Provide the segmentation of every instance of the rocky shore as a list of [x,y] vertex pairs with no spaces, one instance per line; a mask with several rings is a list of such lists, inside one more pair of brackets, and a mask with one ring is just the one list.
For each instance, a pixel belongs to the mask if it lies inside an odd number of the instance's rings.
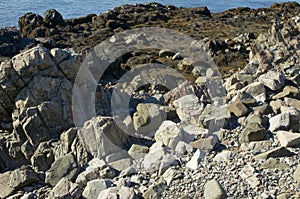
[[[300,148],[300,5],[292,2],[274,5],[263,9],[238,8],[219,13],[211,13],[206,7],[192,8],[179,8],[152,3],[143,5],[125,5],[98,15],[92,14],[79,18],[66,20],[55,10],[47,10],[43,17],[31,12],[19,18],[19,28],[0,28],[0,198],[20,199],[43,198],[86,198],[90,199],[119,198],[123,199],[144,198],[203,198],[208,199],[231,198],[300,198],[300,166],[299,162]],[[182,52],[169,49],[136,49],[123,54],[111,63],[100,80],[96,79],[95,104],[96,115],[79,126],[74,119],[74,100],[74,88],[77,84],[80,68],[96,45],[116,34],[141,27],[151,27],[166,28],[180,32],[200,42],[209,59],[200,64],[194,63]],[[181,74],[185,81],[171,89],[158,83],[146,84],[131,93],[127,82],[117,81],[130,71],[138,70],[140,66],[148,63],[166,65]],[[112,96],[118,88],[130,98],[130,107],[126,107],[129,116],[118,121],[112,113]],[[160,80],[171,84],[173,79],[167,74]],[[136,43],[141,35],[137,35],[125,41]],[[208,68],[207,63],[215,63],[217,68]],[[142,81],[137,77],[132,84],[137,85]],[[89,70],[93,77],[93,68]],[[113,37],[109,40],[118,40]]]

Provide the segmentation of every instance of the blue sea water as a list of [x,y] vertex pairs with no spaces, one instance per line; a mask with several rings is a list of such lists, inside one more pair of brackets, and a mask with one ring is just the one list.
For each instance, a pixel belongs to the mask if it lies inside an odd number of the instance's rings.
[[[44,11],[53,8],[57,10],[62,14],[65,19],[83,16],[93,13],[96,14],[102,13],[108,10],[121,5],[126,4],[135,4],[142,3],[153,2],[153,0],[148,1],[134,0],[65,0],[0,0],[0,27],[11,26],[17,26],[18,18],[28,12],[38,13],[43,16]],[[249,7],[253,8],[268,7],[275,2],[279,3],[285,1],[277,0],[278,1],[270,0],[230,0],[232,1],[224,0],[195,0],[157,0],[155,1],[166,5],[171,4],[180,7],[188,7],[207,6],[211,12],[216,12],[223,11],[230,8],[241,7]],[[300,3],[300,0],[296,1]]]

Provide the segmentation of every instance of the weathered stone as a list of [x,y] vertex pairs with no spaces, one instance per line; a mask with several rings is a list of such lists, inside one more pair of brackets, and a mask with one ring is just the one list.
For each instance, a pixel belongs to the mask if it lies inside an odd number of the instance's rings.
[[111,188],[106,189],[100,192],[100,194],[99,194],[97,199],[102,199],[106,198],[113,199],[117,199],[119,198],[118,194],[119,188],[115,187],[111,187]]
[[108,155],[116,153],[125,148],[126,149],[130,147],[133,139],[128,135],[123,132],[117,125],[117,124],[110,119],[109,118],[95,117],[85,123],[83,128],[78,131],[78,135],[85,149],[94,157],[101,159]]
[[285,78],[283,74],[279,72],[275,71],[269,71],[265,74],[261,75],[258,79],[259,81],[267,87],[275,91],[281,89],[285,84]]
[[55,27],[56,25],[63,26],[65,25],[65,23],[63,19],[63,18],[59,12],[54,9],[49,10],[45,11],[44,16],[44,22],[50,27]]
[[186,167],[191,169],[194,170],[198,169],[202,161],[205,156],[205,152],[199,149],[194,153],[194,154],[190,160],[186,163]]
[[112,183],[110,180],[100,179],[94,179],[96,180],[89,181],[82,194],[83,198],[90,199],[97,199],[97,198],[101,191],[102,191],[110,187]]
[[67,155],[60,157],[56,160],[54,162],[51,166],[51,167],[46,173],[46,177],[45,181],[46,183],[52,185],[50,186],[55,186],[59,181],[60,179],[64,177],[70,180],[74,180],[79,170],[79,169],[73,155],[71,154],[67,154]]
[[221,162],[224,161],[229,161],[234,155],[234,153],[230,151],[223,151],[219,153],[213,158],[213,161]]
[[192,94],[193,95],[189,95],[182,97],[179,99],[173,102],[174,105],[176,109],[177,114],[181,121],[186,121],[197,126],[199,125],[199,118],[203,109],[203,104],[202,107],[197,96]]
[[285,105],[284,104],[281,100],[277,100],[275,101],[271,101],[270,104],[271,108],[272,106],[273,111],[275,114],[279,114],[280,112],[280,108]]
[[105,157],[105,161],[109,164],[108,165],[117,170],[120,171],[124,170],[132,165],[134,160],[133,159],[128,153],[129,152],[124,151],[120,150],[122,151],[112,154],[111,154]]
[[161,142],[167,146],[173,149],[177,146],[178,142],[182,140],[182,134],[181,130],[177,125],[177,124],[171,121],[164,121],[156,132],[155,135],[155,140]]
[[190,145],[182,141],[178,142],[178,143],[175,149],[176,154],[180,156],[186,154],[186,153],[190,153],[193,152],[193,147]]
[[179,172],[174,168],[169,168],[169,170],[168,168],[162,176],[164,180],[165,180],[167,185],[169,186],[172,181],[177,179],[183,177],[183,174]]
[[[269,122],[270,124],[269,129],[272,133],[273,132],[277,130],[290,130],[292,129],[299,130],[299,123],[300,115],[299,111],[293,108],[285,107],[281,107],[281,113],[270,118]],[[295,128],[292,127],[296,126],[295,127]]]
[[148,189],[143,195],[144,198],[150,198],[157,199],[161,198],[161,195],[166,187],[166,183],[164,182],[159,182],[155,184],[150,186]]
[[69,59],[70,55],[70,51],[66,50],[67,49],[53,48],[50,52],[51,54],[54,58],[56,62],[57,63],[61,63],[61,62],[66,60]]
[[34,154],[31,158],[31,163],[34,168],[37,172],[42,171],[44,172],[48,170],[53,162],[54,162],[54,155],[50,145],[50,143],[44,142],[40,144]]
[[266,91],[266,90],[263,84],[259,82],[256,82],[252,83],[248,85],[241,90],[242,93],[243,91],[249,94],[254,97],[259,96],[261,94],[265,93]]
[[272,158],[270,158],[266,160],[261,166],[261,168],[274,169],[289,169],[290,167],[287,163],[283,162],[282,162],[278,159]]
[[241,102],[239,101],[235,101],[231,103],[228,106],[228,110],[236,116],[239,117],[241,117],[248,114],[249,113],[249,109]]
[[277,131],[276,134],[279,141],[281,145],[282,146],[286,147],[290,147],[299,146],[300,144],[300,133],[295,133],[287,131]]
[[[162,170],[167,167],[168,167],[179,164],[176,156],[170,155],[170,149],[162,144],[161,142],[156,142],[150,147],[150,151],[149,152],[141,161],[141,166],[143,171],[150,172],[150,173],[160,170],[158,169]],[[167,160],[167,164],[170,164],[168,165],[162,164],[163,160],[163,159]],[[163,169],[162,167],[163,165]]]
[[140,133],[147,136],[153,136],[153,132],[156,131],[161,124],[167,117],[166,113],[161,109],[159,105],[147,103],[148,104],[138,104],[137,108],[137,112],[135,113],[134,114],[133,118],[134,128]]
[[53,66],[55,65],[55,63],[48,49],[47,48],[39,47],[35,47],[15,56],[11,59],[14,68],[18,75],[20,75],[25,82],[28,82],[33,76],[39,72],[39,70],[43,70]]
[[272,99],[280,99],[290,95],[297,96],[299,93],[299,89],[295,88],[297,87],[291,86],[285,86],[282,92],[279,93],[273,96],[272,95]]
[[231,118],[230,112],[228,110],[227,105],[220,106],[218,107],[208,104],[205,108],[201,115],[200,120],[203,124],[203,126],[211,131],[211,132],[216,131],[222,128],[227,128],[230,120]]
[[194,148],[199,149],[207,151],[209,151],[213,150],[215,146],[218,142],[218,138],[215,136],[210,136],[206,138],[202,138],[192,142],[189,144]]
[[59,199],[77,199],[81,198],[82,191],[83,191],[79,186],[78,184],[74,183],[72,183],[69,179],[65,178],[62,178],[51,191],[47,197],[45,198],[50,199],[54,198]]
[[285,104],[289,106],[297,109],[300,110],[300,100],[286,97],[284,99]]
[[128,154],[134,158],[135,160],[139,160],[145,156],[149,151],[149,148],[145,146],[134,144],[133,144],[130,149],[129,148]]
[[277,148],[270,150],[261,154],[255,156],[254,159],[263,159],[267,160],[269,158],[286,157],[290,157],[296,154],[292,152],[291,151],[284,147],[277,147]]
[[0,174],[0,184],[1,188],[0,189],[1,189],[0,194],[0,198],[5,198],[7,197],[13,193],[14,189],[11,185],[10,187],[10,177],[11,171],[10,171]]
[[264,139],[266,135],[267,130],[262,126],[261,125],[256,123],[251,123],[253,124],[248,124],[243,130],[239,139],[240,143],[248,143],[254,141],[259,141]]
[[259,187],[260,181],[258,177],[258,174],[254,167],[253,167],[249,164],[247,164],[240,172],[240,176],[253,188],[256,188],[258,185]]
[[36,173],[30,168],[19,168],[21,169],[17,169],[11,172],[10,177],[10,186],[14,188],[14,189],[18,189],[39,181],[39,179]]
[[296,169],[293,175],[294,179],[299,183],[300,183],[300,164],[299,164]]
[[225,191],[218,181],[215,179],[212,180],[207,182],[204,186],[204,198],[207,199],[223,199],[227,198],[227,195]]

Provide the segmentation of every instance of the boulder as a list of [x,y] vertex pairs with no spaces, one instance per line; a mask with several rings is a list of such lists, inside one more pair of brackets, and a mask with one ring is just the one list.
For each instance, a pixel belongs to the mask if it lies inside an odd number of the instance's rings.
[[106,164],[104,160],[100,160],[97,158],[93,158],[93,159],[89,161],[85,170],[78,175],[75,182],[83,186],[87,186],[85,185],[90,181],[97,179],[111,179],[115,177],[117,173],[116,170],[115,170]]
[[249,109],[240,101],[235,101],[231,103],[228,106],[228,110],[232,113],[237,117],[241,117],[247,115],[249,113]]
[[222,128],[228,128],[228,126],[230,123],[231,116],[229,111],[228,110],[227,105],[217,106],[213,106],[209,104],[205,107],[205,108],[201,115],[200,120],[200,124],[202,123],[205,128],[209,129],[210,132],[213,132],[218,130]]
[[274,91],[276,91],[282,88],[285,84],[285,78],[283,74],[277,71],[274,71],[270,70],[265,74],[261,75],[258,79],[261,83],[270,89]]
[[1,189],[0,194],[0,198],[6,198],[14,192],[14,188],[11,186],[10,185],[10,177],[11,171],[10,171],[0,174],[0,188],[1,186],[0,191]]
[[100,192],[110,187],[112,183],[110,180],[102,179],[94,179],[96,180],[89,181],[82,194],[83,198],[90,199],[97,199]]
[[44,33],[35,34],[34,31],[37,28],[43,25],[43,17],[39,16],[41,15],[30,13],[26,13],[24,16],[20,17],[18,21],[18,25],[20,32],[20,33],[23,38],[27,38],[40,37],[45,36]]
[[176,156],[172,155],[171,154],[171,150],[160,142],[155,142],[150,148],[149,152],[141,161],[141,166],[142,170],[148,172],[152,173],[159,170],[163,170],[175,165],[178,165],[178,159]]
[[123,132],[112,119],[98,116],[93,118],[85,123],[83,127],[78,131],[78,136],[85,150],[94,157],[101,159],[111,154],[117,153],[124,149],[128,150],[135,138],[133,138]]
[[62,178],[50,192],[48,196],[45,198],[50,199],[54,198],[59,199],[77,199],[81,198],[82,191],[83,191],[78,184],[74,183],[72,183],[69,179],[65,178]]
[[213,159],[213,161],[220,162],[225,161],[229,161],[234,155],[234,153],[230,151],[225,151],[225,150],[221,152],[216,155]]
[[134,127],[137,132],[142,134],[146,136],[153,136],[153,131],[154,133],[165,119],[166,121],[167,116],[165,112],[161,109],[159,105],[155,104],[147,103],[145,104],[138,104],[137,109],[133,116],[133,121]]
[[182,134],[181,130],[177,125],[176,123],[166,120],[168,121],[164,121],[156,132],[155,135],[155,140],[161,142],[174,150],[178,143],[178,142],[182,140]]
[[227,195],[225,191],[218,181],[215,179],[208,181],[204,186],[204,198],[207,199],[223,199],[227,198]]
[[60,179],[64,177],[72,181],[72,179],[73,181],[78,173],[79,169],[79,168],[74,158],[74,155],[70,153],[55,160],[51,167],[46,173],[45,178],[45,182],[50,185],[53,186],[54,186],[58,183]]
[[254,167],[249,164],[248,164],[240,171],[239,175],[240,173],[241,178],[247,182],[252,188],[255,188],[260,185],[260,181],[258,177],[258,173]]
[[54,9],[49,10],[45,11],[44,16],[44,23],[49,27],[54,27],[58,25],[61,26],[65,26],[65,23],[62,16],[59,12]]
[[269,122],[270,124],[269,129],[272,133],[273,132],[277,130],[293,130],[298,131],[299,129],[299,123],[300,115],[299,110],[292,108],[281,107],[281,113],[270,118]]
[[177,100],[174,101],[173,104],[175,106],[177,114],[181,121],[185,122],[189,122],[197,126],[199,125],[199,118],[203,109],[203,105],[201,105],[197,96],[193,94],[191,95],[187,95],[182,97]]

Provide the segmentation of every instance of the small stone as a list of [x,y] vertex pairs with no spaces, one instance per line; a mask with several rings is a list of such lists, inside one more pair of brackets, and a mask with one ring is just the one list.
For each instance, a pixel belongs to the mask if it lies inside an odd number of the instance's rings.
[[227,198],[227,195],[225,191],[218,181],[215,179],[212,180],[207,182],[204,187],[204,198],[207,199],[223,199]]
[[274,149],[273,149],[258,155],[254,156],[254,159],[265,159],[265,160],[269,158],[286,157],[290,157],[296,154],[292,152],[291,151],[284,147],[278,147]]
[[130,149],[129,148],[128,154],[134,158],[135,160],[139,160],[145,156],[149,151],[149,148],[145,146],[134,144],[133,144]]
[[164,182],[158,182],[157,184],[151,185],[143,195],[144,198],[161,198],[161,194],[162,194],[166,187],[166,183]]
[[233,156],[234,155],[233,152],[229,151],[223,151],[219,153],[213,158],[213,161],[221,162],[222,161],[229,161]]
[[300,164],[299,164],[296,169],[293,175],[294,179],[299,183],[300,183]]
[[287,147],[291,147],[298,146],[300,145],[300,133],[295,133],[287,131],[280,131],[276,132],[277,137],[280,142],[281,146]]
[[259,141],[264,139],[266,135],[267,130],[262,126],[256,123],[251,123],[253,124],[247,124],[247,125],[242,132],[239,140],[241,144],[242,143],[248,143],[254,141]]
[[190,160],[190,161],[186,163],[186,167],[191,169],[194,170],[198,169],[201,163],[201,162],[205,156],[205,152],[199,149],[194,153],[194,154]]
[[209,136],[208,138],[200,139],[199,139],[195,141],[190,143],[190,144],[193,148],[205,150],[209,151],[213,150],[213,149],[218,142],[218,138],[215,136]]

